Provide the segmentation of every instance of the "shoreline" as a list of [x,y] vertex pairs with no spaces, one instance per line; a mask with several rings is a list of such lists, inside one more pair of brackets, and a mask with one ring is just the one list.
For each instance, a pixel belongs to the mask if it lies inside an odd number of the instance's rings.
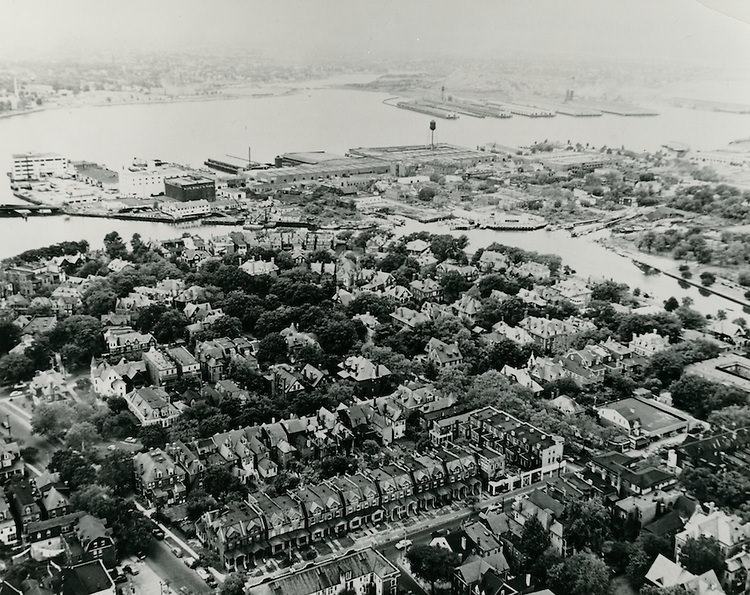
[[0,113],[0,119],[24,116],[45,112],[50,112],[68,109],[75,109],[97,107],[109,107],[139,105],[166,105],[175,104],[238,100],[247,98],[256,99],[287,96],[299,93],[302,89],[295,87],[290,87],[283,91],[275,92],[263,92],[247,94],[224,94],[200,96],[178,96],[163,100],[151,101],[128,100],[118,101],[95,101],[63,105],[55,104],[22,111],[12,111]]
[[[682,277],[678,268],[679,264],[675,261],[666,257],[660,257],[641,252],[632,248],[625,247],[609,242],[605,239],[598,239],[597,243],[604,248],[624,258],[631,260],[635,265],[640,267],[644,266],[658,273],[663,274],[678,281],[678,283],[684,283],[699,290],[728,300],[739,305],[744,309],[750,309],[750,302],[740,293],[721,281],[731,281],[727,278],[718,274],[715,282],[711,286],[706,286],[692,279],[687,279]],[[675,270],[670,270],[668,266],[671,262]],[[700,266],[697,262],[690,264]]]

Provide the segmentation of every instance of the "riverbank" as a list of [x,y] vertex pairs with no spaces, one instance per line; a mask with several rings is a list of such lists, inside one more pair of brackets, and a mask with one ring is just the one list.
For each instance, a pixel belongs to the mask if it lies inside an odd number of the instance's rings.
[[654,272],[663,274],[675,280],[680,284],[688,285],[696,288],[701,292],[720,297],[730,301],[750,311],[750,301],[744,295],[746,290],[737,284],[723,276],[717,275],[716,281],[709,287],[693,279],[698,278],[703,271],[716,273],[716,267],[708,267],[691,262],[692,278],[685,279],[679,269],[680,263],[669,258],[645,253],[630,247],[610,236],[609,238],[597,240],[598,244],[618,255],[631,261],[642,269],[649,269]]

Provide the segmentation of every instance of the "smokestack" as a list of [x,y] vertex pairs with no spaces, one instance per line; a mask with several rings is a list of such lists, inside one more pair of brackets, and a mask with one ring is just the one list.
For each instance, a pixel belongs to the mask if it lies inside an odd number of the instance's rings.
[[251,148],[251,146],[249,146],[248,149],[248,167],[252,167]]

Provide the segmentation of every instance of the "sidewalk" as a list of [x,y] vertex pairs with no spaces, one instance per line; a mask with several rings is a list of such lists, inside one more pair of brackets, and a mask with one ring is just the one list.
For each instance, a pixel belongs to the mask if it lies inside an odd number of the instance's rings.
[[136,500],[133,501],[137,509],[159,526],[164,531],[165,535],[171,538],[175,542],[192,557],[196,559],[200,557],[188,544],[174,534],[169,528],[150,517],[154,511],[147,509]]

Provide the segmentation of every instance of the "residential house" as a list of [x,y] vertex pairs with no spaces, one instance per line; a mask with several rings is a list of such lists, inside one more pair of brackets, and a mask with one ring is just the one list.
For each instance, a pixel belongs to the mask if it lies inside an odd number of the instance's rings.
[[669,337],[659,335],[654,329],[652,332],[639,335],[634,333],[633,337],[628,346],[634,354],[646,357],[650,357],[655,354],[669,348],[670,344]]
[[134,465],[136,492],[152,504],[173,505],[184,502],[186,494],[186,471],[161,449],[153,449],[148,451],[138,453],[133,457]]
[[481,272],[485,274],[492,272],[499,272],[508,268],[509,262],[507,257],[502,253],[491,250],[484,250],[481,255],[478,261],[478,265]]
[[427,356],[427,360],[438,370],[450,369],[461,366],[463,362],[463,357],[457,343],[446,344],[446,343],[433,337],[428,342],[425,349]]
[[367,548],[336,557],[309,568],[285,575],[251,587],[247,591],[247,595],[276,595],[283,593],[298,595],[332,595],[348,589],[356,593],[372,593],[376,595],[396,595],[400,570],[380,553],[371,548]]
[[253,562],[254,554],[259,551],[266,536],[266,530],[262,513],[258,507],[244,501],[242,502],[231,502],[221,509],[206,511],[196,525],[197,536],[203,545],[218,556],[226,570],[234,571],[248,569],[248,562]]
[[410,281],[409,288],[415,300],[420,301],[430,301],[439,299],[442,293],[441,285],[433,279],[429,278]]
[[147,426],[157,425],[165,428],[170,426],[174,420],[179,417],[180,412],[170,401],[169,395],[162,389],[158,387],[143,387],[145,388],[136,389],[126,395],[125,398],[129,410],[134,414],[138,421],[139,425],[146,427]]
[[677,563],[659,553],[645,576],[646,584],[654,586],[660,589],[668,589],[682,587],[689,593],[722,595],[725,593],[714,571],[710,570],[698,576],[690,572]]
[[476,324],[476,318],[482,307],[481,303],[477,298],[465,293],[455,302],[450,305],[455,315],[470,322],[472,324]]
[[0,486],[0,543],[6,546],[11,546],[15,544],[19,538],[15,521],[4,489]]
[[387,367],[381,364],[375,364],[368,359],[362,356],[351,356],[339,364],[340,371],[337,373],[340,378],[355,381],[359,394],[367,396],[374,396],[383,394],[390,387],[391,377],[391,372]]
[[156,339],[149,333],[140,333],[128,326],[108,327],[104,332],[104,339],[108,354],[111,356],[139,355],[153,348],[157,345]]
[[413,329],[417,325],[429,322],[430,318],[424,314],[410,308],[403,306],[399,306],[389,315],[395,322],[403,327]]
[[750,523],[744,522],[738,515],[730,515],[723,511],[714,508],[705,513],[699,513],[693,516],[686,524],[683,531],[675,535],[675,558],[679,560],[679,555],[686,542],[690,538],[696,539],[701,536],[711,537],[716,540],[725,559],[730,558],[741,551],[746,551],[750,545]]

